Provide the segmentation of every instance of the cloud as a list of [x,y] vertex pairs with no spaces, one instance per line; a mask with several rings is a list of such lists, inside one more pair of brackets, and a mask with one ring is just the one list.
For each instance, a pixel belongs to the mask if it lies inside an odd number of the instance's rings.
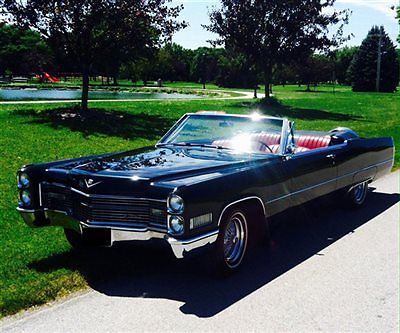
[[393,6],[397,6],[398,4],[396,0],[337,0],[337,4],[350,5],[361,6],[370,8],[378,11],[394,19],[396,15],[395,11],[390,8]]

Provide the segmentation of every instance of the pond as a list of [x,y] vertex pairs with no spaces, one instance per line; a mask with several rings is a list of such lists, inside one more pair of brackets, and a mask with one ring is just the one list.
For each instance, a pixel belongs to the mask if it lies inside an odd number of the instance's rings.
[[[79,100],[81,97],[81,90],[69,90],[37,89],[0,89],[0,101],[23,101],[46,100]],[[110,99],[114,100],[129,99],[198,99],[203,97],[201,96],[191,94],[165,93],[152,93],[128,92],[118,91],[120,92],[101,90],[94,90],[89,92],[89,99],[92,100]]]

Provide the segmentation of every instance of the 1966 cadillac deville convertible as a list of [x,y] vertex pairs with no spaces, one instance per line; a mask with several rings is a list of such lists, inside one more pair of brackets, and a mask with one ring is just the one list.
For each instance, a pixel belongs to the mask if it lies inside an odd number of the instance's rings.
[[109,246],[118,241],[158,239],[169,244],[178,259],[205,247],[213,251],[213,257],[221,269],[229,272],[237,269],[243,261],[253,226],[259,227],[268,234],[270,216],[335,191],[340,191],[347,202],[356,208],[364,203],[368,190],[368,184],[390,171],[394,161],[394,146],[392,138],[363,139],[350,129],[338,128],[326,133],[295,131],[293,123],[285,119],[251,115],[230,115],[214,112],[201,112],[184,115],[150,151],[132,151],[25,166],[18,171],[19,205],[17,209],[30,227],[59,226],[64,228],[66,237],[72,246],[80,249],[100,245]]

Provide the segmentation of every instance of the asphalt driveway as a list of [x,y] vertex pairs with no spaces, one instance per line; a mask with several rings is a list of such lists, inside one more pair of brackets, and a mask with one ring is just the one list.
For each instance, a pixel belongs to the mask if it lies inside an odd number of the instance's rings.
[[69,253],[47,259],[34,265],[37,270],[50,270],[67,263],[84,274],[91,288],[88,292],[37,310],[8,318],[0,322],[0,332],[99,332],[146,331],[236,331],[272,331],[276,332],[325,331],[359,331],[399,332],[399,171],[374,184],[375,189],[370,194],[364,208],[356,211],[348,211],[339,207],[331,198],[326,198],[281,217],[276,221],[281,223],[274,232],[272,250],[258,249],[253,252],[241,271],[228,279],[214,279],[203,260],[198,259],[186,262],[177,261],[162,249],[154,249],[144,245],[134,246],[126,245],[82,257]]

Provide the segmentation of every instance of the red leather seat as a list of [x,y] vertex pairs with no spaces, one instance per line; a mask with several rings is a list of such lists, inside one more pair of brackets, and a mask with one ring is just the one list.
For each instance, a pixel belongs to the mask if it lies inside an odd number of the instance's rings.
[[[277,154],[279,151],[280,145],[278,144],[276,145],[269,145],[269,147],[272,151],[273,154]],[[264,147],[264,151],[262,152],[266,153],[270,153],[271,154],[270,150],[268,148]]]
[[269,146],[274,145],[278,145],[280,144],[281,136],[280,134],[266,133],[256,133],[258,134],[254,134],[251,136],[252,140],[256,141],[260,141]]
[[[266,145],[271,149],[274,154],[278,153],[280,145],[280,138],[281,138],[280,134],[260,133],[251,135],[249,139],[251,143],[252,148],[261,152],[266,153],[272,153],[266,146]],[[233,148],[233,144],[232,140],[220,139],[222,140],[215,140],[212,145],[220,146],[229,148]]]
[[331,141],[331,137],[330,136],[326,136],[306,135],[300,135],[296,140],[296,146],[310,149],[314,149],[321,148],[329,146],[329,145]]
[[295,150],[295,154],[308,151],[310,150],[309,148],[301,147],[297,147]]
[[212,145],[217,146],[223,147],[230,148],[232,144],[232,141],[230,140],[225,140],[221,139],[223,140],[216,140],[212,142]]

